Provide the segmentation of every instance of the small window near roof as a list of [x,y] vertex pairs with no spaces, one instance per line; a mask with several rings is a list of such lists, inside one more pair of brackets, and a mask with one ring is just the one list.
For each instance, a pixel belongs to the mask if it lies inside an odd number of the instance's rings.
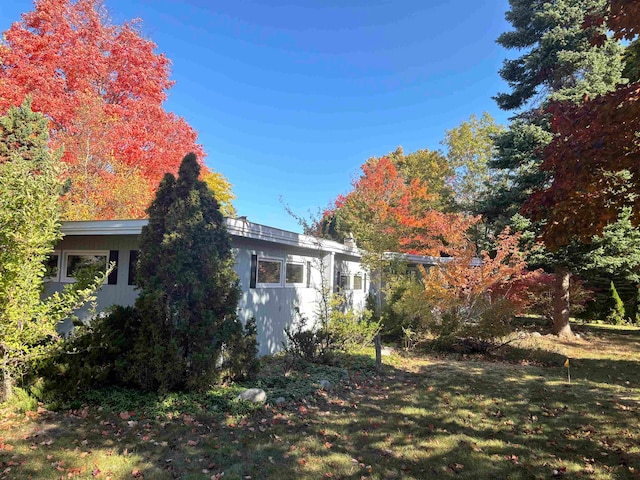
[[286,262],[286,284],[290,285],[297,284],[304,284],[304,264],[299,263]]
[[363,277],[360,275],[355,275],[353,281],[353,289],[356,290],[362,290],[363,288]]
[[258,259],[257,278],[257,284],[272,285],[277,286],[282,284],[281,278],[282,268],[282,260],[260,258]]
[[58,282],[60,279],[60,251],[55,251],[50,254],[46,257],[44,264],[45,268],[44,281],[49,282]]
[[87,252],[89,251],[76,251],[74,252],[65,252],[65,259],[62,272],[61,273],[61,279],[67,282],[71,282],[75,281],[75,276],[79,269],[95,265],[99,266],[104,271],[106,271],[109,252],[105,251]]

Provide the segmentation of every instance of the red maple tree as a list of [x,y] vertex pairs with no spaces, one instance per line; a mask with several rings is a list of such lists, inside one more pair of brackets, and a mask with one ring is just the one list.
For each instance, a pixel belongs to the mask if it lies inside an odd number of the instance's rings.
[[[552,174],[551,184],[532,195],[524,207],[534,218],[547,220],[541,237],[547,245],[552,248],[568,244],[572,238],[588,242],[596,234],[600,233],[605,226],[616,221],[622,208],[629,207],[632,211],[632,222],[636,225],[640,224],[640,139],[637,134],[640,130],[640,83],[636,82],[621,87],[613,92],[591,99],[586,98],[584,104],[556,103],[550,105],[549,111],[552,115],[552,127],[556,136],[546,150],[542,169]],[[640,27],[640,4],[634,0],[611,0],[608,23],[617,38],[634,39]]]
[[[197,141],[197,134],[184,119],[164,110],[163,104],[173,83],[170,79],[170,61],[162,54],[156,53],[156,44],[142,37],[138,20],[117,26],[110,23],[102,0],[37,0],[33,11],[26,13],[6,31],[0,49],[0,110],[5,111],[10,105],[19,105],[28,94],[33,97],[33,109],[44,113],[50,120],[51,147],[64,147],[63,160],[71,166],[69,172],[72,182],[79,169],[85,176],[92,172],[95,182],[116,175],[126,166],[140,174],[148,183],[149,191],[153,191],[166,171],[176,173],[184,153],[194,151],[202,162],[204,151]],[[142,210],[133,214],[141,217]]]

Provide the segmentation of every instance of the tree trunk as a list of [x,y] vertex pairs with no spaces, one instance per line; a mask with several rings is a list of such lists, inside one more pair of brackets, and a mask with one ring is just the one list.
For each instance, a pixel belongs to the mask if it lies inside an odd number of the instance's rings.
[[553,300],[554,306],[553,333],[559,336],[573,336],[569,322],[570,312],[569,284],[571,273],[564,267],[558,267],[555,272],[556,276]]

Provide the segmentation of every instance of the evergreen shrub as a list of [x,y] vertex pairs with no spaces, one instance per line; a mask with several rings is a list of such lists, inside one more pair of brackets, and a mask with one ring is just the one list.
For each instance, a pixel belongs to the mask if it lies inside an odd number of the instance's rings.
[[607,321],[612,324],[617,325],[622,325],[626,323],[626,316],[624,304],[618,293],[616,288],[614,282],[611,282],[610,287],[612,307],[607,317]]

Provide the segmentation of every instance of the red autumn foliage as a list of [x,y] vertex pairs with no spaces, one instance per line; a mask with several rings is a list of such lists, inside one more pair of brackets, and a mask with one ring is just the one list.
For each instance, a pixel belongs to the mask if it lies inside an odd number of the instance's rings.
[[[193,150],[201,160],[204,156],[202,146],[196,143],[197,135],[184,119],[164,110],[163,104],[173,83],[170,79],[170,61],[162,54],[155,53],[156,45],[142,36],[137,21],[117,26],[109,23],[102,0],[37,0],[33,11],[26,13],[5,32],[0,51],[0,110],[5,111],[10,105],[20,105],[27,95],[33,96],[33,109],[44,113],[50,120],[51,144],[53,148],[65,146],[63,160],[72,166],[85,163],[91,168],[82,170],[84,174],[92,173],[98,177],[105,171],[112,174],[110,160],[139,172],[153,190],[165,172],[176,172],[185,153]],[[72,167],[70,174],[73,180],[74,172]]]
[[336,209],[358,237],[365,239],[365,243],[377,242],[391,250],[406,253],[431,255],[452,254],[461,245],[466,244],[466,231],[479,219],[465,215],[445,213],[429,208],[429,204],[434,200],[435,195],[429,192],[425,183],[415,178],[407,181],[400,175],[393,162],[387,156],[373,161],[369,161],[362,166],[362,175],[353,182],[353,190],[345,196],[339,196],[335,203]]
[[[530,197],[524,208],[535,219],[546,219],[547,223],[541,236],[548,247],[555,248],[568,244],[572,237],[588,242],[594,234],[599,234],[606,225],[615,222],[621,209],[626,206],[632,208],[632,222],[636,225],[640,224],[640,204],[637,199],[640,194],[640,139],[635,132],[640,132],[640,83],[636,82],[619,88],[613,92],[592,99],[586,98],[584,103],[578,106],[570,103],[555,103],[549,106],[555,138],[546,150],[542,169],[552,173],[552,183]],[[640,24],[640,5],[637,1],[621,0],[611,0],[610,27],[619,38],[632,38],[637,35]]]
[[420,289],[411,288],[403,295],[404,309],[416,318],[420,318],[430,330],[441,335],[450,335],[489,339],[499,337],[510,332],[513,317],[526,309],[529,305],[529,297],[523,281],[534,274],[527,271],[523,253],[519,247],[520,235],[504,231],[496,241],[496,253],[490,256],[486,251],[476,255],[475,250],[470,243],[465,249],[459,249],[456,256],[430,269],[420,268],[422,281]]
[[427,274],[430,280],[434,280],[438,277],[437,281],[426,281],[426,289],[444,289],[443,294],[439,296],[442,303],[441,307],[445,308],[447,302],[486,295],[493,301],[504,298],[508,298],[516,311],[523,311],[527,304],[526,293],[515,285],[515,281],[520,281],[532,273],[526,271],[526,263],[524,255],[519,246],[520,234],[511,234],[507,228],[498,238],[496,242],[496,253],[491,257],[485,250],[478,255],[470,243],[465,249],[459,249],[455,257],[437,268],[430,269]]
[[[536,314],[544,317],[551,323],[553,319],[554,307],[553,302],[554,292],[556,281],[556,275],[547,273],[541,270],[536,270],[516,280],[511,287],[515,295],[521,298],[521,303],[524,308],[519,311]],[[572,276],[569,289],[569,296],[571,300],[571,313],[574,314],[583,311],[587,303],[593,300],[594,292],[586,288],[581,280],[577,276]]]
[[[606,22],[608,27],[613,33],[615,38],[622,39],[632,40],[640,33],[639,30],[638,18],[640,18],[640,4],[635,0],[609,0],[609,13],[606,20],[602,14],[596,14],[588,16],[585,23],[585,27],[589,27],[592,25],[601,25]],[[603,38],[597,38],[596,42],[601,41]]]

